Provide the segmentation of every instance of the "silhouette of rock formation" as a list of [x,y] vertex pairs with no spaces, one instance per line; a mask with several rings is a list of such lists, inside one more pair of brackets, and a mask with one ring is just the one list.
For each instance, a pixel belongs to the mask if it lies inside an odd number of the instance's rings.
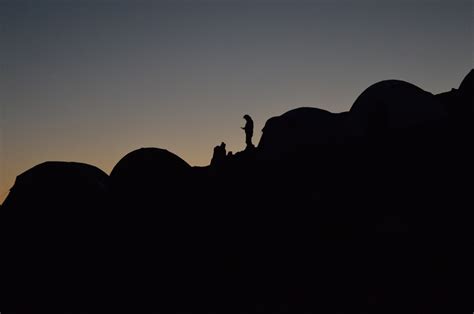
[[470,106],[470,113],[473,114],[474,112],[473,107],[474,109],[474,70],[471,70],[461,83],[459,89],[459,98],[460,98],[463,105],[469,108]]
[[[6,240],[3,249],[7,259],[3,265],[2,280],[6,285],[2,294],[11,304],[42,307],[43,301],[50,305],[52,300],[44,297],[54,295],[65,303],[76,304],[82,299],[78,295],[72,295],[67,291],[76,286],[86,287],[92,280],[100,287],[100,278],[98,281],[95,272],[102,268],[101,253],[105,238],[101,237],[105,231],[108,203],[108,175],[94,166],[73,162],[45,162],[34,167],[19,175],[2,207],[2,238]],[[95,287],[91,287],[91,291],[98,292]],[[28,302],[23,302],[24,298],[28,298]]]
[[431,126],[435,127],[447,119],[447,113],[442,103],[438,101],[434,95],[419,88],[412,84],[406,82],[393,80],[379,82],[366,89],[356,100],[350,110],[350,113],[356,116],[359,121],[359,124],[365,128],[365,132],[369,138],[376,138],[380,141],[387,141],[401,135],[401,133],[416,132],[416,129],[425,129]]
[[350,137],[352,133],[346,131],[346,113],[336,114],[317,108],[302,107],[291,110],[277,117],[270,118],[266,123],[262,131],[263,133],[258,146],[259,150],[266,156],[271,157],[281,158],[296,149],[304,149],[311,146],[335,143],[340,143],[347,139],[345,136]]
[[219,146],[214,147],[213,155],[211,161],[211,166],[218,166],[225,162],[227,156],[226,153],[226,145],[223,141]]
[[[163,149],[143,148],[130,153],[117,163],[109,177],[95,167],[81,164],[45,163],[21,174],[1,209],[3,220],[9,224],[5,231],[7,264],[2,273],[3,283],[10,289],[1,294],[14,306],[26,304],[33,308],[58,302],[80,305],[95,301],[108,305],[121,299],[121,309],[139,304],[159,309],[170,308],[175,311],[210,310],[218,312],[237,311],[300,311],[339,313],[388,313],[449,312],[456,306],[470,304],[470,293],[464,287],[470,284],[472,233],[472,146],[474,130],[473,91],[473,73],[472,69],[457,89],[435,95],[406,82],[393,80],[379,82],[369,87],[358,97],[349,111],[337,114],[316,108],[298,108],[267,120],[258,147],[227,155],[220,145],[209,167],[191,167],[179,157]],[[53,282],[53,288],[41,289],[44,281]]]
[[446,110],[450,115],[452,119],[462,119],[467,116],[474,114],[474,91],[474,70],[471,70],[467,76],[463,80],[460,85],[458,89],[453,88],[451,91],[442,93],[436,95],[436,97],[440,102],[444,104]]
[[108,189],[108,175],[101,170],[94,166],[75,162],[45,162],[26,171],[18,176],[14,185],[11,189],[4,203],[5,207],[19,209],[34,208],[46,210],[49,208],[61,209],[68,208],[78,208],[90,206],[95,206],[94,202],[104,196]]
[[111,182],[115,191],[130,195],[150,190],[159,191],[166,196],[166,191],[173,191],[178,188],[189,173],[191,167],[184,160],[172,153],[164,149],[154,148],[141,148],[130,153],[123,157],[116,165],[113,169],[110,175]]

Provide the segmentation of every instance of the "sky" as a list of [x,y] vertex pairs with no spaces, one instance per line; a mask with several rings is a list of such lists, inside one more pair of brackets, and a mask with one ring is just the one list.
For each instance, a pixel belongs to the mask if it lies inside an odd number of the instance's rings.
[[233,152],[245,149],[242,115],[251,114],[255,123],[254,143],[257,143],[266,120],[296,107],[311,106],[335,112],[347,111],[359,94],[372,84],[385,79],[403,79],[435,94],[457,87],[473,65],[473,1],[397,0],[272,1],[266,0],[242,1],[222,0],[218,1],[180,0],[169,1],[71,0],[0,0],[0,204],[5,198],[17,175],[46,160],[76,161],[92,164],[108,173],[126,153],[142,147],[156,147],[168,149],[193,165],[209,165],[214,147],[224,141]]

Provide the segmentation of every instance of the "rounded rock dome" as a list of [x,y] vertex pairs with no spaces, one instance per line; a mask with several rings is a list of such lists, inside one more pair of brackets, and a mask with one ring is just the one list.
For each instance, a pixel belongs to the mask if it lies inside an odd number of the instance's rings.
[[82,205],[92,206],[95,199],[103,197],[108,189],[108,175],[97,167],[83,163],[73,162],[49,161],[40,164],[26,171],[18,176],[4,204],[5,205],[26,208],[30,208],[62,206],[68,207]]
[[159,187],[161,188],[173,185],[184,179],[192,167],[181,158],[165,149],[155,148],[142,148],[131,152],[124,156],[114,167],[110,175],[111,180],[114,187],[120,190],[132,190],[143,189],[147,190]]

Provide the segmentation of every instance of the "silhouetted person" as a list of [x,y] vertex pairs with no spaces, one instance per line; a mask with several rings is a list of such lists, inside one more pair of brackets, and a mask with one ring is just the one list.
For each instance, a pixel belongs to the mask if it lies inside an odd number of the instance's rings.
[[246,125],[241,129],[245,130],[246,138],[246,142],[247,148],[253,148],[254,146],[252,143],[253,130],[254,126],[252,118],[248,115],[247,114],[242,117],[246,120]]

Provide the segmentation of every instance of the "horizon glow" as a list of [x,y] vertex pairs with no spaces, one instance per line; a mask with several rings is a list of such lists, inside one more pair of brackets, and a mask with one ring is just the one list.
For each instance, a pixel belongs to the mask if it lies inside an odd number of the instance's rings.
[[403,79],[435,94],[457,88],[473,65],[473,2],[464,0],[446,1],[429,0],[373,1],[180,1],[10,1],[0,1],[0,84],[2,88],[0,102],[0,204],[4,200],[17,175],[44,161],[57,160],[82,162],[94,165],[109,173],[117,162],[130,151],[143,147],[156,147],[168,149],[192,165],[209,165],[213,147],[223,142],[234,152],[244,149],[243,114],[251,115],[255,123],[254,143],[257,143],[266,120],[296,107],[311,106],[337,112],[348,110],[359,94],[372,84],[385,79]]

